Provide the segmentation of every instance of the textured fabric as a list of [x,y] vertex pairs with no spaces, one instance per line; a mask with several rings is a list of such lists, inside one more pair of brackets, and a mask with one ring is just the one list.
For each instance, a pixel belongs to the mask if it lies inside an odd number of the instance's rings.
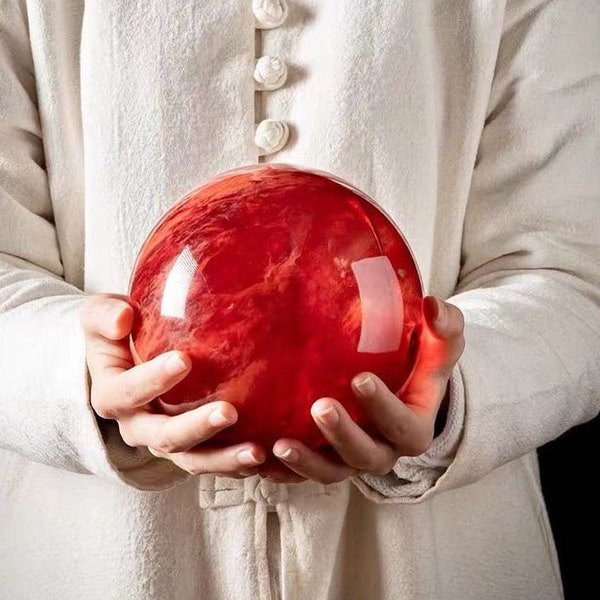
[[[593,0],[509,1],[450,0],[443,2],[312,0],[279,1],[283,22],[257,33],[257,3],[250,0],[192,1],[33,0],[0,1],[0,571],[0,600],[106,600],[268,599],[275,580],[282,599],[554,599],[562,596],[556,557],[540,487],[535,448],[598,413],[600,388],[600,180],[598,168],[600,37],[600,5]],[[452,377],[447,427],[422,456],[401,459],[387,477],[362,476],[330,487],[312,482],[283,486],[254,477],[242,480],[207,475],[192,477],[143,450],[125,446],[114,423],[97,419],[90,408],[83,342],[77,318],[84,293],[125,292],[138,248],[158,217],[186,191],[216,172],[261,160],[293,163],[332,172],[371,194],[401,227],[416,255],[426,291],[448,298],[465,312],[467,348]],[[253,73],[259,55],[280,57],[289,69],[282,88],[257,93]],[[282,149],[262,158],[254,140],[257,123],[269,118],[286,124],[291,135]],[[277,515],[280,547],[267,526],[268,513]]]

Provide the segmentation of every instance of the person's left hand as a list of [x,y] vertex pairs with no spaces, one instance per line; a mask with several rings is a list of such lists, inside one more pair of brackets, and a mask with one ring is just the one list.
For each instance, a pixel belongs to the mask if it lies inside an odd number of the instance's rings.
[[269,474],[270,479],[287,483],[311,479],[324,484],[334,483],[364,473],[384,475],[391,471],[399,457],[419,455],[428,449],[434,437],[436,419],[446,396],[450,375],[464,348],[464,319],[461,311],[453,305],[429,296],[423,299],[424,324],[417,363],[413,373],[399,397],[387,388],[381,380],[371,373],[361,373],[352,380],[353,389],[361,407],[380,433],[380,438],[373,438],[354,422],[340,403],[333,398],[321,398],[312,405],[311,412],[314,420],[337,455],[334,460],[307,447],[299,441],[285,438],[280,439],[273,445],[273,452],[287,468],[284,473]]

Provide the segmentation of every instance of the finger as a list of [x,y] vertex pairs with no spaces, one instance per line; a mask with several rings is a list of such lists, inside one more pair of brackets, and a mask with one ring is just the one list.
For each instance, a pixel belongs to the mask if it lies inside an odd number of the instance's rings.
[[[386,474],[391,470],[397,460],[397,453],[390,445],[375,440],[355,423],[340,403],[330,398],[323,398],[315,402],[311,408],[312,415],[317,425],[329,443],[345,463],[359,470],[379,474]],[[396,402],[400,401],[396,397]]]
[[91,337],[100,336],[112,340],[121,340],[130,333],[133,323],[133,310],[124,296],[112,295],[92,295],[85,300],[80,313],[80,321],[86,335]]
[[125,340],[115,341],[109,340],[99,335],[92,337],[86,337],[86,362],[93,381],[102,378],[107,375],[116,375],[133,367],[134,363],[128,344]]
[[419,352],[413,373],[400,391],[400,395],[407,406],[414,410],[428,415],[433,419],[446,393],[449,378],[464,349],[464,317],[457,307],[428,295],[423,302],[424,325],[421,334]]
[[114,366],[107,355],[89,356],[89,363],[93,381],[95,381],[94,398],[94,409],[100,409],[104,414],[105,418],[119,418],[126,415],[135,409],[147,404],[179,383],[189,372],[191,368],[191,361],[185,354],[177,351],[172,351],[160,355],[149,361],[127,369]]
[[242,471],[260,464],[265,461],[266,455],[263,449],[256,444],[247,443],[225,448],[205,448],[199,447],[185,452],[169,454],[165,456],[182,469],[193,475],[208,473],[234,477]]
[[[389,390],[385,384],[376,376],[371,373],[361,373],[353,379],[352,384],[356,396],[360,403],[361,407],[384,438],[389,441],[397,452],[402,455],[411,456],[420,454],[428,448],[433,438],[433,422],[436,409],[421,410],[419,405],[410,406]],[[426,406],[424,399],[421,405]]]
[[80,314],[80,319],[85,336],[87,364],[93,380],[108,369],[118,371],[129,369],[134,364],[126,337],[130,333],[133,321],[133,310],[121,297],[103,296],[90,296],[84,304]]
[[208,403],[194,410],[175,416],[168,416],[160,414],[154,414],[144,410],[139,410],[118,422],[123,440],[130,446],[147,446],[158,452],[165,454],[184,452],[197,445],[211,438],[218,432],[234,424],[237,420],[238,416],[234,406],[226,402],[219,401]]
[[325,485],[342,481],[358,474],[358,470],[348,465],[336,463],[326,458],[322,455],[310,449],[300,442],[294,440],[282,439],[277,441],[273,447],[273,453],[287,466],[299,475],[308,479],[314,480]]
[[453,305],[431,296],[426,296],[423,301],[423,314],[425,326],[422,332],[421,348],[419,358],[419,368],[431,371],[438,371],[448,374],[460,357],[464,348],[464,317],[462,311]]

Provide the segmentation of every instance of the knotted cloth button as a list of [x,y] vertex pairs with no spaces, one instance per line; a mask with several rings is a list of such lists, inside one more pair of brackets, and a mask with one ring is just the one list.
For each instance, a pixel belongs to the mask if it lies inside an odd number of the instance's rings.
[[257,83],[258,90],[274,90],[279,88],[285,83],[287,76],[287,66],[284,61],[276,57],[268,56],[263,56],[256,61],[254,72],[254,78]]
[[284,147],[288,140],[289,134],[289,128],[286,122],[275,120],[267,119],[258,124],[255,132],[254,141],[259,150],[259,155],[266,155],[271,154],[280,150]]
[[286,20],[288,12],[288,8],[285,0],[253,0],[252,4],[252,8],[257,29],[271,29],[280,26]]

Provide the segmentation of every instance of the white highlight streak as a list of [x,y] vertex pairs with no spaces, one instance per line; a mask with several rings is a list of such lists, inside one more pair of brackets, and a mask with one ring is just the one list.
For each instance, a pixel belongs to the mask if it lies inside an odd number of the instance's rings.
[[187,245],[180,254],[173,265],[166,279],[161,304],[161,315],[169,317],[180,318],[185,318],[186,300],[193,277],[198,265]]
[[391,263],[386,256],[377,256],[356,261],[351,266],[358,285],[362,312],[361,330],[358,351],[368,353],[379,353],[395,351],[399,349],[402,337],[403,321],[403,305],[401,288]]

